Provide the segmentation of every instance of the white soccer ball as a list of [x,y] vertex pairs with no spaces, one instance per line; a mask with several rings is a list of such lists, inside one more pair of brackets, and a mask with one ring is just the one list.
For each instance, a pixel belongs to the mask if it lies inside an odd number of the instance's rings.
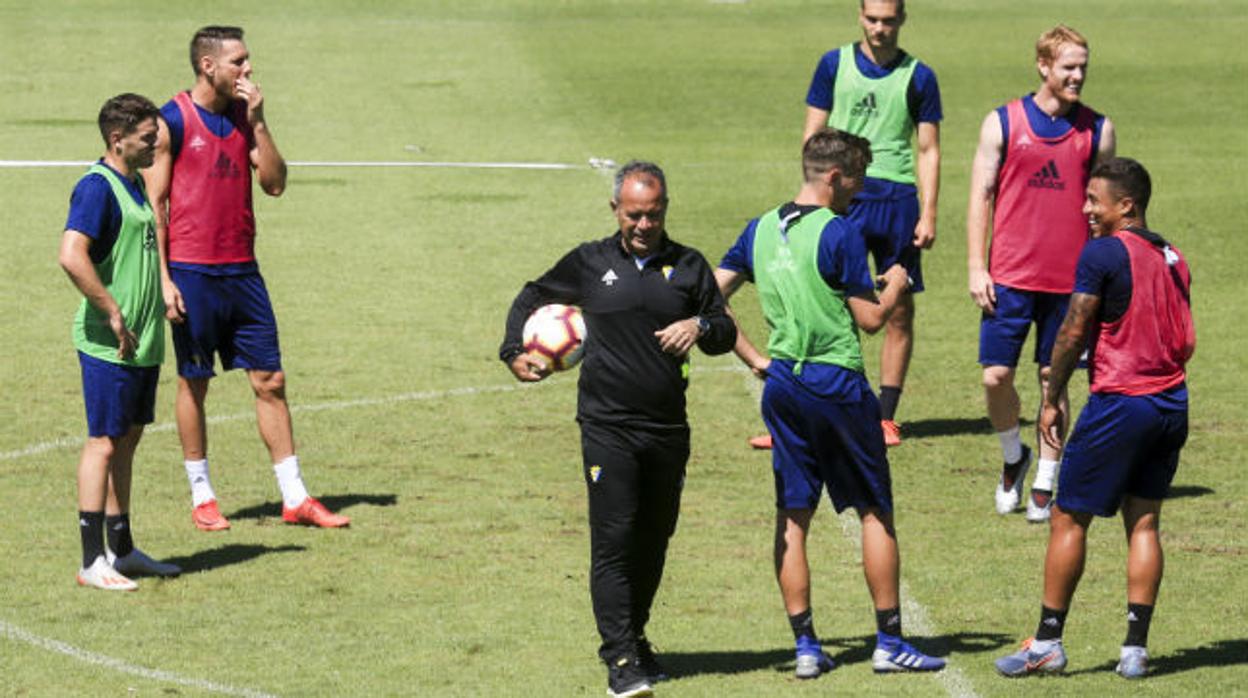
[[570,369],[579,363],[583,356],[583,343],[586,333],[583,315],[578,307],[559,304],[551,304],[540,307],[529,317],[524,326],[522,336],[525,351],[543,358],[552,370],[559,371]]

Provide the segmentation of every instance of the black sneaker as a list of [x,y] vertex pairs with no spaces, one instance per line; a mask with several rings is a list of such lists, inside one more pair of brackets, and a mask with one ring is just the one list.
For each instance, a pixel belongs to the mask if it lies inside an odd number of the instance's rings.
[[608,663],[608,695],[617,698],[637,698],[653,696],[651,681],[635,656],[622,655]]
[[637,659],[640,667],[652,684],[669,680],[670,676],[664,667],[658,661],[653,648],[648,639],[643,636],[637,640]]

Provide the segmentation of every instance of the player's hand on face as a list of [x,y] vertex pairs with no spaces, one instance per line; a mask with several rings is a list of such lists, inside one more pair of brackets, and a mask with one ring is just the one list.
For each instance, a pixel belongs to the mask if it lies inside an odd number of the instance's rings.
[[186,311],[184,301],[179,289],[172,281],[167,281],[162,283],[162,293],[164,300],[166,318],[173,323],[181,323],[185,320]]
[[550,375],[551,369],[543,360],[526,352],[515,357],[509,365],[512,372],[518,380],[526,382],[534,382],[539,381]]
[[692,318],[675,321],[662,329],[654,332],[655,337],[659,340],[660,346],[664,352],[679,356],[687,354],[696,342],[700,333],[697,320]]
[[1038,425],[1041,437],[1045,444],[1052,448],[1060,450],[1063,442],[1062,435],[1064,431],[1065,415],[1059,405],[1050,404],[1046,400],[1042,407]]
[[984,311],[990,314],[995,313],[996,296],[992,277],[985,270],[976,270],[969,273],[969,292],[974,302]]
[[124,320],[119,312],[109,317],[110,327],[118,341],[118,348],[117,355],[118,359],[126,359],[132,356],[137,348],[138,344],[137,338],[131,330],[125,326]]
[[916,226],[914,233],[913,242],[913,246],[923,249],[932,249],[936,238],[936,228],[934,222],[928,222],[921,219]]
[[263,119],[263,95],[258,85],[251,81],[249,77],[244,76],[238,78],[235,82],[235,90],[237,95],[246,102],[248,121],[254,125]]

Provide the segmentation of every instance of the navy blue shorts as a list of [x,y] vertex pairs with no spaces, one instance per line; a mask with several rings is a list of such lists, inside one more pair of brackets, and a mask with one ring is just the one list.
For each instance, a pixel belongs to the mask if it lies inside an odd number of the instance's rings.
[[1188,431],[1187,391],[1185,384],[1161,393],[1145,396],[1130,396],[1113,394],[1092,394],[1089,399],[1064,450],[1056,502],[1063,510],[1112,517],[1117,511],[1125,495],[1152,500],[1165,499],[1177,468],[1180,451],[1186,440]]
[[825,485],[837,513],[851,506],[857,509],[875,507],[885,512],[892,512],[891,477],[880,422],[881,416],[879,403],[864,375],[845,369],[852,393],[836,396],[821,395],[807,388],[800,380],[783,371],[769,372],[762,398],[762,416],[773,438],[773,467],[777,509],[816,509]]
[[179,375],[185,378],[210,378],[214,376],[214,355],[219,356],[224,371],[239,368],[251,370],[281,371],[281,358],[276,321],[264,282],[259,273],[219,276],[170,267],[170,274],[182,295],[187,310],[185,322],[172,324],[172,334]]
[[1057,334],[1066,314],[1070,295],[1020,290],[994,283],[997,302],[995,314],[984,313],[981,317],[979,363],[984,366],[1001,366],[1016,367],[1032,323],[1037,327],[1034,361],[1041,366],[1048,366]]
[[924,290],[921,262],[921,249],[913,245],[915,227],[919,219],[919,202],[915,196],[895,199],[854,199],[848,213],[849,220],[860,224],[863,231],[865,243],[873,258],[876,274],[882,274],[895,263],[901,263],[914,283],[908,292],[917,293]]
[[151,424],[154,420],[154,409],[160,366],[136,367],[109,362],[78,352],[82,375],[84,402],[89,436],[119,438],[128,433],[132,426]]

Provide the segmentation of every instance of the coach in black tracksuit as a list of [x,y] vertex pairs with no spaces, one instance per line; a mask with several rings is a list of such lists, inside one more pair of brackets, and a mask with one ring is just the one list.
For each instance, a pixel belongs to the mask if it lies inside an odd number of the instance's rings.
[[715,283],[712,270],[699,252],[670,240],[663,227],[668,197],[662,171],[652,163],[630,162],[617,172],[612,204],[620,229],[610,237],[577,246],[540,278],[526,284],[511,306],[500,356],[520,381],[537,381],[549,374],[540,358],[523,352],[521,338],[523,323],[536,308],[549,303],[580,305],[586,324],[585,354],[579,380],[577,419],[581,426],[584,472],[588,490],[592,556],[591,591],[595,616],[602,641],[600,656],[609,665],[611,690],[623,694],[639,675],[652,681],[661,675],[644,635],[651,604],[661,579],[668,540],[675,529],[689,448],[685,395],[689,366],[687,355],[695,343],[708,355],[729,352],[736,341],[736,330]]

